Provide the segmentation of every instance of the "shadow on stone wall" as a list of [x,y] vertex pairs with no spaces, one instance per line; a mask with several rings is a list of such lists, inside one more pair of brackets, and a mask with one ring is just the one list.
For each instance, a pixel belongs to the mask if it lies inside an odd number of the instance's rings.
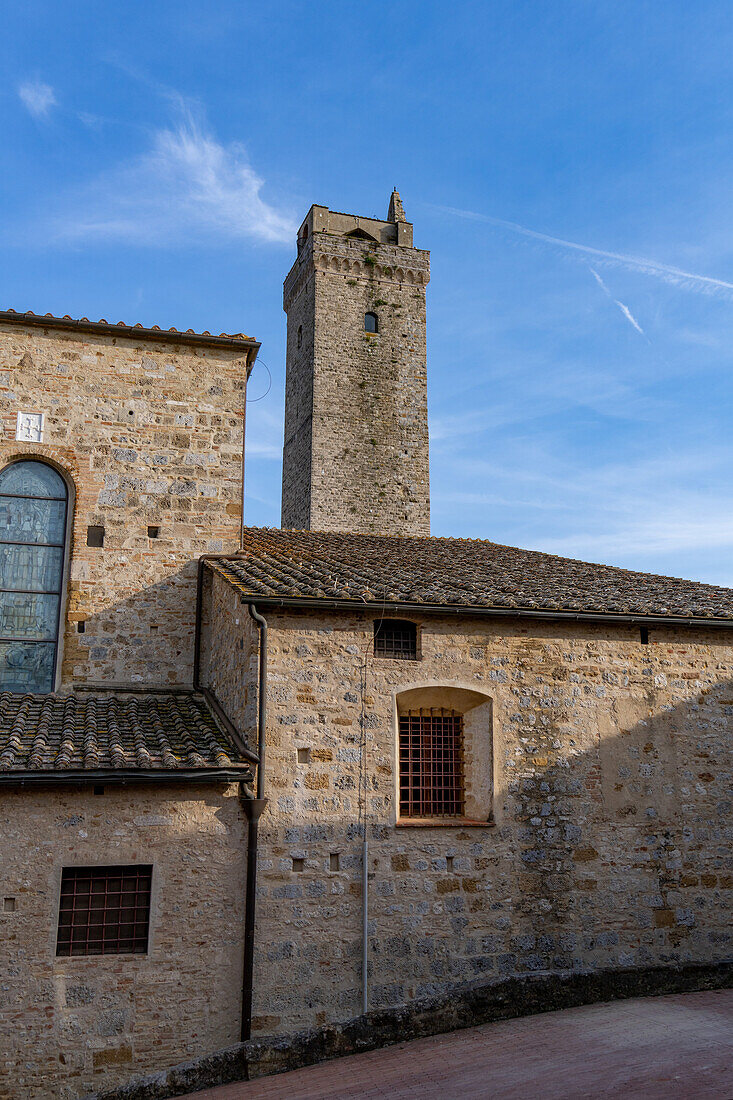
[[[530,974],[685,963],[726,958],[731,952],[730,901],[733,878],[730,851],[730,720],[733,713],[733,681],[695,684],[695,694],[670,706],[669,691],[690,691],[691,680],[668,684],[650,645],[648,686],[640,674],[630,686],[619,685],[602,655],[595,659],[609,685],[608,696],[586,696],[585,734],[576,736],[573,711],[557,690],[558,705],[520,711],[510,724],[512,746],[521,746],[521,756],[506,770],[506,796],[494,830],[425,830],[398,830],[382,822],[370,826],[372,888],[370,950],[372,1005],[383,1008],[468,985]],[[327,788],[307,792],[320,803],[339,797],[345,810],[311,815],[312,825],[279,813],[278,799],[290,781],[287,771],[272,785],[276,756],[270,760],[270,803],[262,824],[262,840],[277,856],[261,869],[258,914],[259,968],[267,967],[266,984],[282,971],[285,997],[298,987],[303,1004],[333,1004],[336,1019],[354,1015],[359,1003],[361,853],[354,778],[358,769],[348,751],[344,763],[334,764]],[[87,621],[83,642],[92,652],[120,647],[118,674],[97,683],[190,687],[192,677],[196,562]],[[334,956],[328,926],[320,914],[340,881],[351,906],[338,927],[342,955]],[[322,862],[299,877],[276,867],[294,851]],[[257,1021],[262,1030],[282,1027],[289,1013],[284,1003]],[[360,742],[361,729],[332,726],[347,751]],[[327,874],[329,849],[343,851],[341,878]],[[391,792],[393,779],[375,776],[370,796]],[[292,731],[279,727],[273,710],[269,736],[289,739]],[[368,726],[385,700],[360,719]],[[483,679],[480,687],[495,694],[498,686]],[[446,868],[446,853],[453,854],[453,873]],[[413,917],[422,902],[425,915]]]
[[[83,682],[114,685],[119,683],[155,686],[188,687],[192,686],[197,572],[197,561],[191,561],[164,579],[130,594],[128,598],[112,603],[100,611],[85,615],[79,593],[73,593],[68,608],[69,621],[65,630],[61,690]],[[85,631],[79,634],[77,623],[81,618]]]
[[[723,681],[674,706],[664,705],[653,688],[643,697],[621,697],[597,711],[599,739],[595,747],[560,763],[552,760],[572,732],[551,722],[541,732],[521,731],[541,759],[533,775],[524,774],[509,786],[513,809],[499,831],[507,840],[507,830],[516,830],[517,856],[513,918],[527,933],[512,936],[512,952],[500,962],[513,973],[587,969],[594,958],[606,965],[630,966],[720,959],[731,956],[730,907],[733,873],[731,863],[730,718],[733,713],[733,681]],[[630,721],[642,708],[653,712],[650,717]]]

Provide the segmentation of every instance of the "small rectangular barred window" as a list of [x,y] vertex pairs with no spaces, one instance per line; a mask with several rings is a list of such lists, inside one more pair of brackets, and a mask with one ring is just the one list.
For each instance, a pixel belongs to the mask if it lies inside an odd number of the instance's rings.
[[460,816],[464,815],[463,724],[462,715],[440,707],[415,711],[399,717],[400,815],[404,817],[441,817]]
[[374,623],[374,656],[412,660],[417,660],[417,628],[415,623],[408,621],[392,619],[384,619]]
[[114,867],[64,868],[62,874],[57,949],[57,956],[69,956],[130,953],[146,953],[148,948],[152,866],[112,866]]

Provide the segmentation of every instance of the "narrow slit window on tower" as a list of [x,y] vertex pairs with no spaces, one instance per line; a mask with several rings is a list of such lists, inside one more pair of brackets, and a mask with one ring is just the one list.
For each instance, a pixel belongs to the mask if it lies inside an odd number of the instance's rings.
[[640,626],[640,641],[642,645],[649,645],[649,628],[645,626]]
[[376,313],[372,312],[366,312],[364,319],[364,328],[367,333],[378,333],[378,319]]
[[105,528],[102,526],[93,526],[95,525],[87,527],[87,546],[94,548],[101,548],[104,544],[104,540]]
[[410,660],[417,660],[417,627],[414,622],[392,619],[383,619],[374,623],[374,655],[387,658]]
[[302,326],[299,326],[297,332],[297,347],[299,350],[302,346],[303,333],[302,332]]

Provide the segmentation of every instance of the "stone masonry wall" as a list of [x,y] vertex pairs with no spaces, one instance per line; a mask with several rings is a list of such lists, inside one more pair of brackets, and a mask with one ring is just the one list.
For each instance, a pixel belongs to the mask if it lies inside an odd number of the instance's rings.
[[281,522],[283,527],[304,530],[310,529],[313,466],[312,455],[314,373],[313,369],[315,304],[315,272],[310,265],[299,282],[297,296],[288,305],[286,345],[286,379]]
[[[239,1039],[245,849],[245,827],[235,785],[230,788],[172,785],[163,789],[106,787],[100,797],[88,789],[2,791],[0,795],[0,832],[3,839],[0,860],[0,1097],[15,1100],[75,1100],[82,1095],[232,1044]],[[153,864],[153,886],[148,954],[55,957],[61,871],[64,866]]]
[[233,724],[255,752],[257,747],[258,681],[259,659],[259,632],[246,604],[241,603],[240,594],[219,576],[204,569],[201,635],[200,680],[213,694]]
[[[286,439],[283,490],[283,526],[306,526],[310,529],[429,535],[429,450],[428,446],[425,288],[429,280],[429,253],[417,249],[337,236],[331,233],[314,233],[305,243],[285,285],[285,307],[288,313],[288,380],[286,392]],[[364,314],[368,311],[378,314],[379,330],[375,335],[364,332]],[[309,500],[303,501],[303,481],[310,471]],[[297,332],[302,326],[302,347],[297,349]],[[306,453],[309,430],[312,453],[308,461]]]
[[[444,993],[471,981],[489,982],[515,976],[716,960],[731,956],[730,726],[733,709],[733,637],[725,632],[653,629],[649,646],[640,644],[638,629],[616,625],[524,623],[503,619],[427,619],[422,622],[420,662],[373,658],[371,618],[367,614],[266,611],[269,628],[267,795],[271,802],[261,821],[255,986],[255,1027],[263,1034],[351,1018],[361,1011],[361,836],[359,806],[360,765],[365,764],[369,813],[370,1008],[386,1007]],[[491,696],[493,716],[483,735],[493,741],[493,823],[482,827],[450,826],[417,827],[397,823],[395,694],[407,687],[438,684],[467,688]],[[234,654],[245,627],[222,609],[218,625],[219,646]],[[245,668],[218,665],[220,697],[232,699]]]
[[[241,524],[243,424],[247,370],[245,350],[170,344],[129,336],[109,337],[11,325],[0,325],[0,466],[20,456],[47,458],[63,472],[75,491],[61,681],[191,684],[196,557],[203,553],[237,549]],[[15,442],[17,411],[45,413],[44,439],[41,444]],[[91,524],[105,527],[104,548],[87,547],[87,529]],[[148,538],[148,525],[159,527],[159,538]],[[85,633],[79,633],[77,623],[84,621]]]

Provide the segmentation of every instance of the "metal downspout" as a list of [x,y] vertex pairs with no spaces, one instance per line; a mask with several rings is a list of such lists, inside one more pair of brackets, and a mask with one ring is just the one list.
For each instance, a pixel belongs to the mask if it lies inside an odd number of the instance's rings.
[[257,771],[256,798],[242,798],[242,805],[248,820],[248,838],[246,882],[244,947],[242,989],[242,1009],[240,1038],[243,1043],[251,1037],[254,960],[256,891],[258,848],[258,823],[267,803],[264,792],[267,667],[267,622],[253,604],[249,604],[249,613],[257,625],[259,632],[258,722],[258,751],[259,763]]
[[368,930],[368,843],[366,833],[366,820],[364,826],[364,833],[362,849],[362,976],[363,980],[362,989],[362,1011],[364,1015],[368,1012],[368,955],[369,951]]

